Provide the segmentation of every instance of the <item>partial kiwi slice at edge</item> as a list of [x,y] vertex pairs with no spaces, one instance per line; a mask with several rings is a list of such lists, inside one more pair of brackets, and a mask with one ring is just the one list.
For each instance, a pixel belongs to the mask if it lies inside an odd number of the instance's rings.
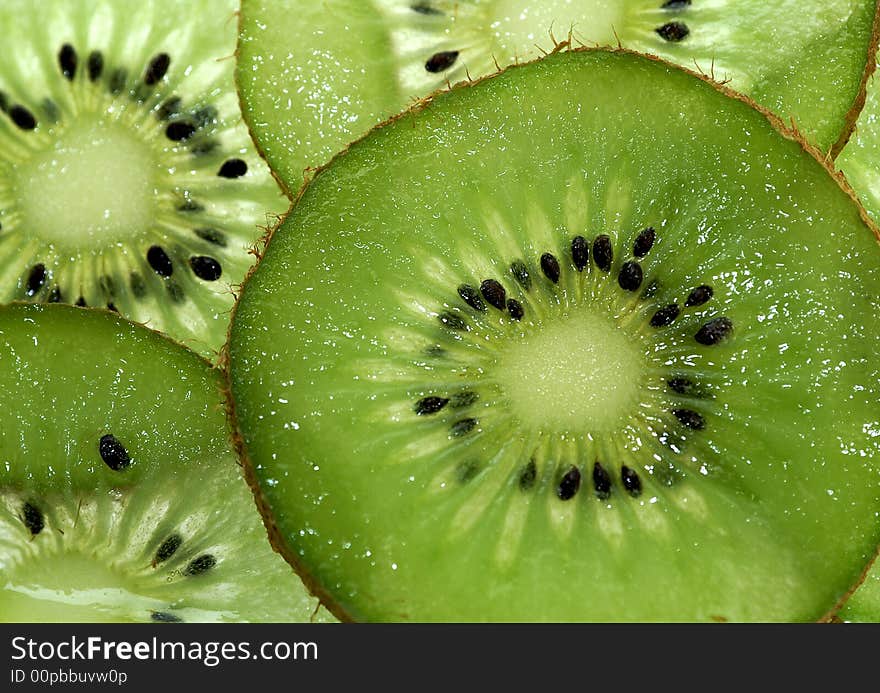
[[849,192],[797,136],[743,98],[669,64],[621,51],[563,52],[435,97],[353,144],[308,184],[243,289],[230,332],[229,377],[243,459],[276,545],[339,616],[359,620],[815,620],[832,613],[860,577],[880,541],[878,455],[880,252],[876,233]]
[[106,311],[19,304],[0,309],[0,620],[16,622],[176,622],[332,620],[285,562],[272,549],[229,442],[219,374],[190,351]]
[[224,342],[234,291],[254,259],[250,249],[289,204],[254,147],[243,122],[233,79],[237,2],[233,0],[146,0],[142,2],[80,0],[4,0],[0,5],[4,49],[0,58],[0,301],[58,302],[108,308],[170,335],[206,356],[215,356]]
[[307,171],[323,164],[337,151],[381,121],[440,87],[497,72],[499,67],[531,60],[556,49],[557,45],[622,45],[702,72],[741,91],[788,121],[792,118],[810,141],[834,155],[848,136],[863,92],[862,76],[876,53],[877,36],[872,31],[876,0],[840,0],[831,3],[818,0],[628,0],[326,0],[320,4],[303,0],[242,0],[237,72],[245,118],[272,168],[292,191],[298,189]]
[[[874,221],[880,220],[880,86],[875,70],[868,82],[867,97],[864,108],[860,115],[852,138],[843,150],[836,163],[851,184]],[[840,617],[847,621],[866,622],[880,622],[880,566],[876,562],[864,583],[847,602]]]

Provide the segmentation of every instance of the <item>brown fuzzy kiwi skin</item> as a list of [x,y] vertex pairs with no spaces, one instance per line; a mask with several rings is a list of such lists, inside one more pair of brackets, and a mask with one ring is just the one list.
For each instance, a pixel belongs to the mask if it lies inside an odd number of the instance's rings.
[[866,102],[867,94],[867,86],[875,71],[877,66],[878,45],[880,45],[880,0],[877,1],[872,28],[872,33],[868,49],[867,60],[857,95],[845,118],[845,127],[837,141],[831,148],[828,155],[831,160],[836,160],[850,139],[857,126],[857,121]]
[[[284,537],[275,521],[270,507],[259,486],[255,466],[248,453],[238,422],[235,401],[233,397],[229,355],[231,332],[240,301],[240,294],[260,264],[265,251],[284,218],[280,218],[278,224],[269,229],[253,252],[259,260],[250,269],[239,287],[233,307],[226,341],[217,366],[222,372],[225,379],[226,410],[234,446],[267,530],[271,545],[294,569],[313,596],[317,597],[323,606],[342,622],[354,622],[353,616],[344,610],[320,584],[297,555],[286,546]],[[831,158],[805,139],[794,122],[787,124],[779,117],[747,96],[733,90],[709,75],[671,63],[655,55],[641,53],[620,46],[573,46],[570,36],[566,41],[557,42],[549,55],[561,52],[597,52],[631,55],[651,60],[672,69],[681,71],[703,81],[725,96],[741,102],[762,114],[782,137],[798,143],[804,151],[819,163],[857,207],[861,218],[873,235],[880,251],[880,229],[869,216],[843,174],[834,168]],[[436,91],[414,103],[410,108],[387,119],[347,145],[322,166],[308,170],[306,179],[295,196],[288,214],[294,209],[313,181],[326,169],[375,131],[411,117],[430,107],[436,99],[449,92],[472,87],[503,72],[545,59],[542,57],[532,61],[511,65],[474,80],[469,79]],[[863,582],[880,550],[880,545],[853,586],[817,621],[832,622],[847,600]],[[880,21],[880,8],[875,18],[875,40]],[[872,55],[876,55],[878,41],[872,40]],[[398,614],[404,620],[408,620],[406,614]],[[863,80],[867,83],[867,73]]]

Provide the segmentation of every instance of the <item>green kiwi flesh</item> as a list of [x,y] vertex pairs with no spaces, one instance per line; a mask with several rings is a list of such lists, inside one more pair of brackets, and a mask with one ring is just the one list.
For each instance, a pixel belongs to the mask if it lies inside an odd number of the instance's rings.
[[273,550],[229,442],[219,375],[200,357],[151,331],[132,324],[107,311],[58,305],[15,304],[0,308],[0,620],[8,622],[105,622],[304,621],[329,619],[287,564]]
[[238,284],[252,263],[251,246],[289,205],[250,139],[242,119],[234,84],[235,0],[146,0],[142,2],[7,0],[0,4],[4,48],[0,60],[0,301],[62,302],[110,308],[170,335],[208,356],[222,347],[234,298],[231,287]]
[[[880,121],[880,92],[875,71],[868,83],[866,102],[857,122],[854,134],[838,158],[837,164],[851,183],[868,212],[875,221],[880,220]],[[847,602],[840,615],[846,621],[867,622],[880,622],[880,567],[875,563],[862,585]]]
[[678,68],[623,51],[584,50],[557,54],[436,97],[352,145],[307,185],[243,288],[230,331],[228,372],[242,458],[277,547],[338,616],[360,620],[814,620],[832,612],[862,574],[880,539],[878,455],[880,252],[875,231],[849,193],[798,138],[746,101]]
[[553,50],[557,43],[622,46],[663,57],[672,62],[712,75],[788,120],[792,117],[810,140],[826,151],[847,137],[852,123],[849,115],[860,94],[861,78],[876,40],[872,38],[873,0],[842,0],[831,3],[814,0],[692,0],[537,0],[330,0],[318,3],[301,0],[243,0],[237,73],[245,117],[273,169],[293,191],[300,186],[306,168],[321,165],[346,144],[417,99],[445,85],[495,72],[501,66],[530,60]]

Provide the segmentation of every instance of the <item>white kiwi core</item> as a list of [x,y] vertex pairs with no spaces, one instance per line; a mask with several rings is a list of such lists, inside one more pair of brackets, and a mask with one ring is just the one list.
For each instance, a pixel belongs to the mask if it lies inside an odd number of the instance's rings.
[[499,359],[497,377],[508,399],[514,415],[523,423],[544,431],[588,430],[592,432],[603,432],[618,428],[632,413],[636,407],[645,367],[645,356],[637,343],[607,318],[587,313],[565,317],[545,325],[541,329],[510,345]]
[[148,145],[123,126],[113,122],[74,124],[55,139],[52,145],[20,165],[17,196],[21,202],[25,228],[48,241],[63,246],[82,248],[84,244],[98,244],[129,239],[146,231],[155,215],[155,179],[156,163]]

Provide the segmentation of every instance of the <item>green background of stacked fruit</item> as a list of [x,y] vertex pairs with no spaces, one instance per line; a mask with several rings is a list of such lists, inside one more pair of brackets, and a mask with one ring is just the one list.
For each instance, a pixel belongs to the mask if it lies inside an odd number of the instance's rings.
[[198,0],[8,0],[0,9],[7,40],[0,62],[0,479],[0,621],[791,621],[880,620],[880,576],[869,570],[880,542],[880,265],[880,131],[874,79],[880,14],[876,2],[643,0],[553,2],[458,0]]

